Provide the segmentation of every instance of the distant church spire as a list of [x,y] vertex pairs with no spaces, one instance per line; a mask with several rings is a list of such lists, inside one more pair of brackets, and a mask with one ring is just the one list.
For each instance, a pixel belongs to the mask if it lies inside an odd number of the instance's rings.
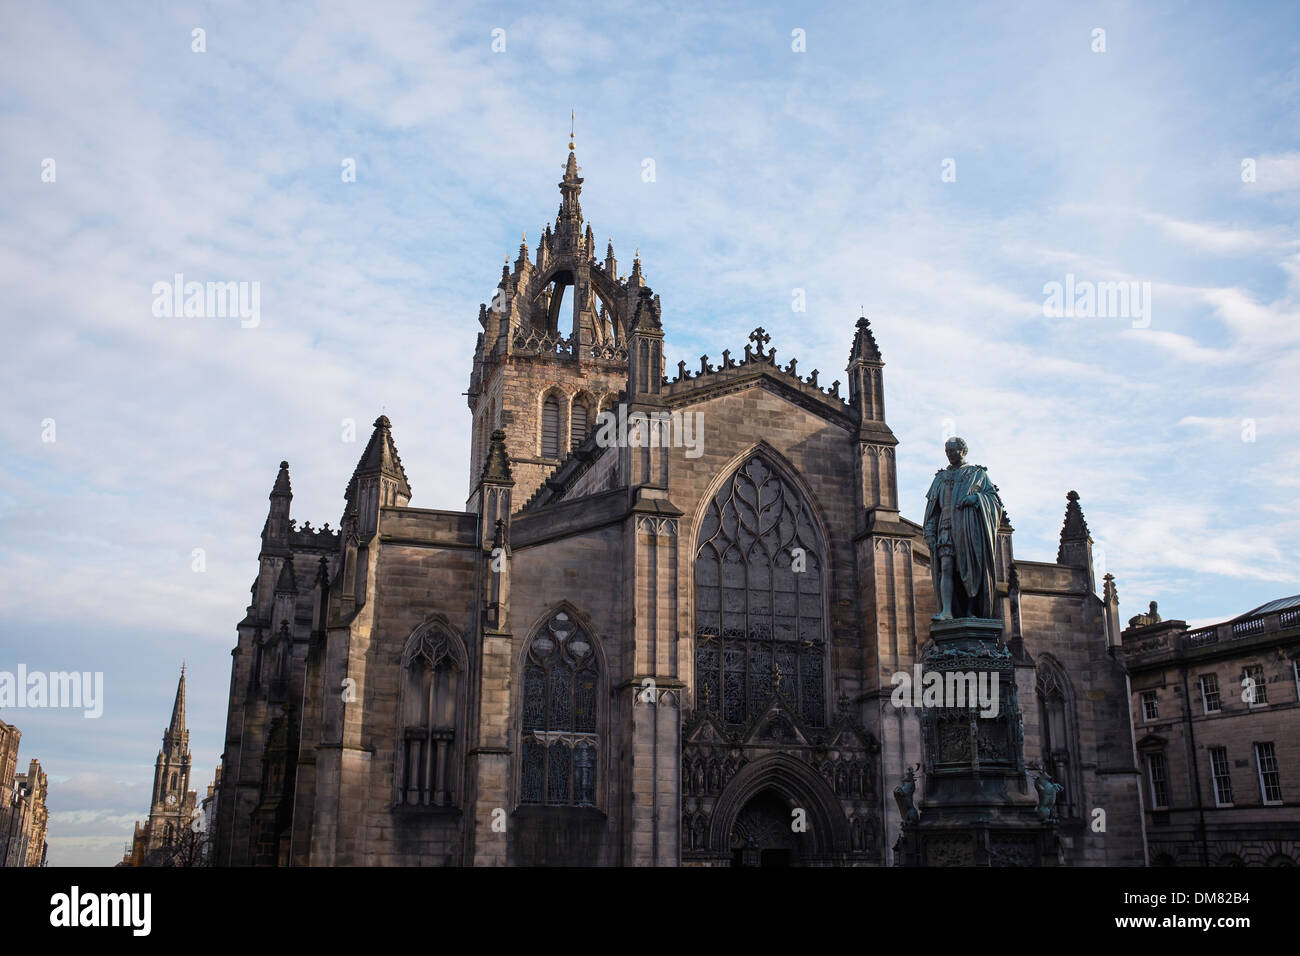
[[185,667],[183,663],[181,670],[168,733],[175,740],[179,740],[185,731],[186,692],[185,685]]

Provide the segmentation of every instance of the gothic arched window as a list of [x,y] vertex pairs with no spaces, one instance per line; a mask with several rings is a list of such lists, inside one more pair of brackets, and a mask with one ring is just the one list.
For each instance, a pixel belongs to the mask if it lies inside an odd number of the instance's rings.
[[571,440],[571,448],[578,448],[587,437],[589,411],[587,405],[579,400],[575,400],[572,407],[570,432]]
[[546,396],[542,409],[541,430],[541,457],[546,458],[558,458],[560,446],[559,427],[559,402],[555,395]]
[[1071,698],[1069,681],[1059,665],[1049,657],[1045,656],[1038,662],[1037,691],[1042,731],[1042,751],[1043,765],[1055,780],[1064,787],[1057,800],[1058,813],[1062,818],[1077,817],[1080,798],[1078,764],[1070,714]]
[[521,804],[594,806],[600,753],[598,730],[598,689],[601,674],[593,642],[568,614],[560,610],[539,630],[528,646],[523,665],[520,791]]
[[435,630],[421,629],[410,638],[402,660],[399,741],[396,769],[396,803],[413,806],[455,806],[458,796],[457,726],[464,669],[459,646],[453,637]]
[[824,546],[809,506],[797,489],[757,454],[742,465],[708,505],[700,525],[695,562],[696,705],[720,714],[727,724],[743,723],[778,689],[810,725],[821,726],[825,720]]

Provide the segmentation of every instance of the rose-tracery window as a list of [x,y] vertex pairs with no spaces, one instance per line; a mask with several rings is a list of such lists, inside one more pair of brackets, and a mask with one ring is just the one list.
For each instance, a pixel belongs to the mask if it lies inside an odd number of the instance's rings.
[[532,640],[525,656],[523,678],[523,712],[521,734],[521,804],[592,806],[596,803],[596,778],[599,754],[597,719],[599,668],[593,642],[566,612],[556,612]]
[[821,727],[825,720],[824,664],[826,651],[823,603],[824,548],[810,510],[802,495],[757,454],[740,467],[709,504],[701,523],[695,561],[696,657],[696,705],[720,714],[726,723],[744,723],[778,689],[810,724]]

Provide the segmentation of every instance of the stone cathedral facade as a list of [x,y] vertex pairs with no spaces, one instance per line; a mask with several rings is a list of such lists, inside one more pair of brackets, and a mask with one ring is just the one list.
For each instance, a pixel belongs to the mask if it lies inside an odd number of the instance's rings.
[[[580,204],[583,181],[570,143],[558,214],[531,255],[525,243],[480,314],[467,400],[472,416],[468,501],[462,510],[416,508],[389,420],[381,416],[347,486],[338,530],[293,521],[288,463],[274,480],[250,604],[234,649],[214,856],[218,865],[890,865],[900,818],[890,791],[923,756],[919,713],[891,705],[892,677],[918,661],[935,607],[922,528],[901,512],[896,479],[898,443],[885,418],[884,360],[865,317],[845,330],[849,354],[845,389],[778,357],[763,329],[694,369],[664,367],[664,315],[637,258],[624,274],[609,243],[602,260]],[[1072,492],[1055,561],[1017,559],[1009,522],[998,533],[998,576],[1024,723],[1025,757],[1063,781],[1060,834],[1067,864],[1143,864],[1143,819],[1113,581],[1096,594],[1088,529]],[[656,424],[608,429],[602,411],[631,424],[644,415]]]

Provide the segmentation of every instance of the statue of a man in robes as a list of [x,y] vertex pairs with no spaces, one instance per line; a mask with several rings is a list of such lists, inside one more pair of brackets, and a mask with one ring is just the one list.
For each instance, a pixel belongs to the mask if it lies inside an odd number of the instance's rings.
[[983,466],[964,463],[969,446],[961,438],[952,437],[944,445],[950,465],[937,472],[928,492],[924,523],[924,534],[931,553],[931,576],[942,607],[932,618],[937,621],[948,621],[956,617],[999,618],[994,555],[996,535],[1004,510],[998,491]]

